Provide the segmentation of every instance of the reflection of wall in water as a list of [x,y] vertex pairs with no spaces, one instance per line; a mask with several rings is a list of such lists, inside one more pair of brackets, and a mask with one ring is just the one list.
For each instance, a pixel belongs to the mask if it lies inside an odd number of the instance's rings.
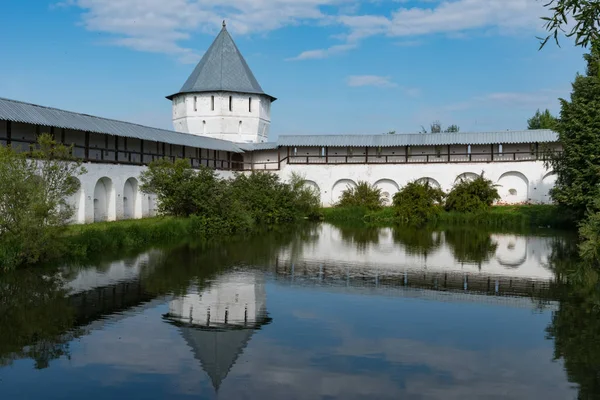
[[[418,251],[408,250],[401,242],[394,242],[393,228],[382,228],[371,242],[358,246],[354,243],[349,243],[338,228],[328,224],[323,224],[318,228],[319,240],[304,248],[298,258],[311,262],[326,261],[334,261],[362,266],[370,265],[382,269],[426,268],[430,270],[450,271],[455,270],[468,272],[540,279],[553,279],[554,275],[547,265],[547,260],[551,250],[551,244],[554,239],[550,237],[539,237],[497,234],[490,234],[491,241],[496,247],[495,252],[491,254],[488,260],[481,263],[457,261],[443,233],[432,232],[432,235],[442,235],[440,246],[434,247],[428,252],[426,257]],[[280,260],[284,262],[292,258],[288,248],[280,251]]]
[[192,292],[171,301],[169,305],[169,319],[196,325],[215,327],[228,325],[233,326],[253,326],[260,323],[266,314],[266,294],[263,274],[258,272],[240,272],[222,275],[218,277],[200,292]]

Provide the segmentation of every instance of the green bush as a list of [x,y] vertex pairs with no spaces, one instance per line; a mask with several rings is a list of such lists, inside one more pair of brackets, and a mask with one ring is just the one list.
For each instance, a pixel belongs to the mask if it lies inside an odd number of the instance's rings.
[[[588,217],[580,226],[579,232],[581,241],[579,245],[579,250],[581,258],[587,262],[600,266],[600,212],[596,212],[589,215]],[[600,208],[600,200],[597,200],[597,204],[596,208]]]
[[52,257],[63,250],[59,246],[58,238],[72,216],[73,210],[66,200],[70,196],[76,193],[79,188],[79,182],[76,177],[85,172],[80,161],[74,160],[71,155],[72,148],[57,144],[48,133],[38,136],[37,144],[31,147],[29,154],[15,152],[10,146],[0,146],[0,270],[13,269],[23,264],[40,262]]
[[445,207],[447,211],[454,211],[466,213],[478,212],[487,209],[496,201],[500,199],[497,189],[491,180],[484,178],[483,173],[475,179],[462,179],[456,183],[446,198]]
[[305,184],[305,180],[294,174],[289,183],[282,182],[276,174],[260,171],[249,174],[236,174],[234,178],[226,180],[218,178],[214,171],[206,167],[202,167],[198,170],[193,170],[187,160],[179,160],[172,162],[166,159],[150,163],[148,170],[141,175],[141,191],[155,193],[158,198],[159,212],[163,215],[181,217],[198,216],[211,218],[211,226],[222,225],[232,232],[248,230],[255,224],[272,224],[292,221],[300,218],[316,216],[320,203],[319,194]]
[[431,186],[428,182],[414,181],[409,183],[393,196],[393,203],[399,222],[412,225],[420,225],[426,223],[440,213],[444,198],[444,194],[441,189]]
[[357,186],[349,186],[342,192],[340,200],[336,205],[336,207],[362,207],[371,210],[375,210],[380,209],[383,205],[383,201],[381,189],[364,181],[359,181]]

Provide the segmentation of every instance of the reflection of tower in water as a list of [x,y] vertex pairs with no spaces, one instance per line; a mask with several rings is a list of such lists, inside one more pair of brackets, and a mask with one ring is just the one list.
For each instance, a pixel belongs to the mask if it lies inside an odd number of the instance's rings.
[[169,305],[169,313],[164,317],[179,327],[182,335],[212,381],[213,387],[217,390],[245,348],[255,330],[270,322],[266,309],[266,295],[263,272],[255,271],[225,273],[219,276],[206,287],[201,290],[191,288],[188,294],[173,299]]

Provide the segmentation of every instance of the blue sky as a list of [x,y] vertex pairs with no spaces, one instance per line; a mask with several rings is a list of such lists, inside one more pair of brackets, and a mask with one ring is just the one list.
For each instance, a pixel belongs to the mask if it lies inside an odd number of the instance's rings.
[[484,131],[526,128],[526,120],[538,108],[559,112],[558,97],[567,97],[576,72],[583,72],[582,50],[574,47],[571,41],[563,39],[561,49],[553,44],[539,52],[536,36],[543,35],[541,16],[545,14],[541,0],[296,0],[229,0],[225,6],[206,0],[3,0],[0,15],[0,96],[60,108],[171,129],[171,104],[164,96],[177,92],[218,32],[223,18],[228,21],[228,28],[264,90],[279,99],[272,107],[272,139],[281,134],[317,134],[414,132],[438,119],[445,126],[456,122],[463,131]]

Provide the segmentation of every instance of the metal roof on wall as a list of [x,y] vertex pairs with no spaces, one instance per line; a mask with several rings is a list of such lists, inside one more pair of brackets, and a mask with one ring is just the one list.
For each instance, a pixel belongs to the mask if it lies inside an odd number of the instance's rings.
[[513,144],[520,143],[545,143],[558,141],[558,134],[551,130],[525,130],[520,131],[478,132],[424,134],[390,134],[368,135],[292,135],[280,136],[277,143],[282,146],[308,147],[312,146],[335,147],[385,147],[408,146],[453,145]]
[[279,144],[276,142],[265,142],[261,143],[238,143],[238,145],[242,150],[246,151],[267,150],[273,150],[278,148]]
[[167,143],[184,146],[239,153],[244,152],[236,144],[228,141],[182,133],[125,122],[72,112],[8,99],[0,98],[0,120],[6,120],[17,122],[84,131]]

